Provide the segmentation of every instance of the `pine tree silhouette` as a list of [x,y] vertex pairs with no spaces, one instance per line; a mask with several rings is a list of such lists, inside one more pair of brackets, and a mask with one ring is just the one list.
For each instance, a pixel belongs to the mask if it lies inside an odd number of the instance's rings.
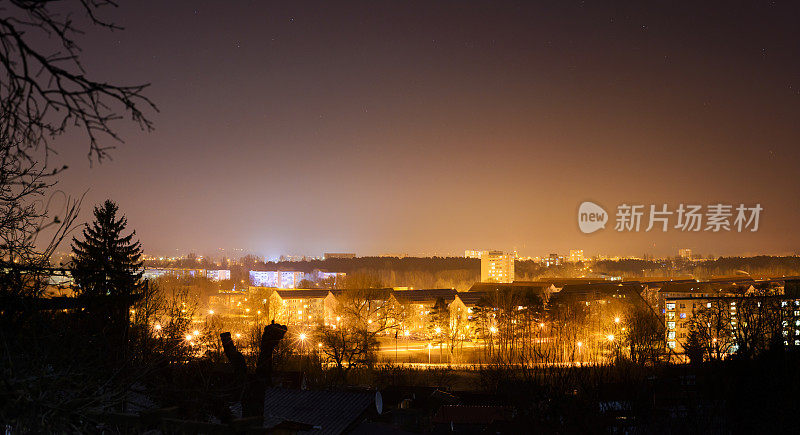
[[134,294],[141,284],[142,270],[142,249],[139,241],[134,241],[135,231],[126,236],[121,235],[128,223],[125,216],[117,217],[118,207],[112,200],[106,200],[103,205],[94,209],[95,221],[84,229],[83,234],[84,242],[73,238],[72,249],[75,257],[72,262],[72,273],[78,288],[78,293],[83,296],[126,296]]

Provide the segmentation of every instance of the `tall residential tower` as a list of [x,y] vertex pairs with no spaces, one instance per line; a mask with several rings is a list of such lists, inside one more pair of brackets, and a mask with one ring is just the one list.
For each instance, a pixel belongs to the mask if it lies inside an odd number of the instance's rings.
[[481,282],[487,282],[510,283],[514,281],[515,277],[515,258],[513,254],[507,254],[501,251],[484,251],[481,255]]

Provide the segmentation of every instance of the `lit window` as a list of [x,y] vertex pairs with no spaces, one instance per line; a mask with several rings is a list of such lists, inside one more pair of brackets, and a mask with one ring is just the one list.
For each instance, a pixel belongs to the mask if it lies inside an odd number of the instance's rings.
[[675,349],[676,345],[675,341],[668,341],[668,347],[671,349]]
[[673,340],[674,340],[676,336],[676,332],[674,331],[669,331],[668,334],[668,339]]
[[673,321],[669,321],[671,322],[667,322],[667,325],[668,329],[675,329],[676,323]]
[[666,305],[666,309],[669,310],[675,310],[675,303],[667,303]]
[[686,313],[680,313],[680,317],[681,319],[685,319],[686,317]]

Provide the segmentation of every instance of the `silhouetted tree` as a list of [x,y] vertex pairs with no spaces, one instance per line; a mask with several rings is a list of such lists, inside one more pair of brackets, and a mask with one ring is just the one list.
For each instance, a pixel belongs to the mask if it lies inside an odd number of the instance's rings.
[[359,290],[347,290],[339,297],[333,313],[339,320],[332,326],[323,325],[316,331],[318,342],[322,344],[320,352],[336,365],[341,381],[345,381],[347,371],[354,366],[363,365],[371,366],[375,362],[378,345],[377,337],[386,331],[397,327],[396,320],[397,316],[389,302],[389,295],[387,291],[372,289],[361,289]]
[[[117,86],[110,77],[93,78],[82,66],[79,59],[80,48],[75,38],[84,31],[76,26],[82,22],[73,12],[83,13],[90,25],[116,29],[113,24],[102,21],[98,14],[103,6],[115,6],[114,0],[77,0],[58,2],[47,0],[10,0],[2,3],[0,22],[0,263],[0,296],[8,296],[0,313],[0,360],[7,362],[3,375],[4,391],[9,391],[8,399],[0,400],[0,412],[9,430],[17,432],[90,432],[97,429],[96,422],[87,417],[87,411],[96,407],[109,408],[122,404],[127,384],[116,367],[109,367],[106,350],[79,332],[80,325],[71,313],[16,310],[20,301],[34,300],[42,295],[48,277],[51,256],[72,228],[79,211],[80,199],[65,198],[61,205],[51,193],[64,166],[53,167],[47,163],[52,152],[51,141],[71,127],[81,129],[88,140],[90,159],[100,161],[108,155],[109,146],[103,144],[105,138],[119,139],[113,128],[113,121],[127,115],[148,131],[152,125],[141,110],[155,107],[142,93],[145,85]],[[26,318],[11,325],[5,321],[14,317]],[[128,365],[126,373],[134,372]]]
[[[4,263],[0,270],[0,288],[4,296],[39,296],[43,287],[40,283],[53,252],[73,226],[81,200],[66,198],[61,216],[53,216],[48,192],[56,183],[56,178],[66,167],[48,167],[48,157],[53,150],[49,141],[73,126],[83,129],[89,140],[89,157],[101,161],[111,147],[101,145],[100,140],[103,135],[119,141],[111,122],[125,114],[148,131],[153,126],[141,110],[156,107],[141,93],[147,85],[119,86],[104,79],[96,80],[89,77],[79,59],[80,48],[74,38],[82,32],[71,15],[59,12],[57,3],[71,3],[86,16],[90,24],[111,29],[120,29],[113,24],[102,20],[98,14],[103,6],[116,6],[113,0],[79,0],[68,2],[14,0],[3,3],[0,21],[0,260]],[[48,240],[39,239],[44,229],[51,229]]]
[[123,216],[117,218],[118,206],[110,200],[106,200],[103,205],[94,209],[95,221],[83,230],[84,242],[73,238],[72,250],[75,256],[72,262],[72,272],[80,295],[97,296],[127,296],[133,294],[139,287],[142,275],[141,246],[139,241],[134,241],[135,231],[127,235],[122,235],[127,225],[127,219]]
[[632,362],[641,364],[654,363],[659,361],[665,347],[665,333],[664,326],[660,319],[649,307],[637,305],[630,308],[625,318],[626,331],[624,335],[625,342],[630,348],[630,355]]

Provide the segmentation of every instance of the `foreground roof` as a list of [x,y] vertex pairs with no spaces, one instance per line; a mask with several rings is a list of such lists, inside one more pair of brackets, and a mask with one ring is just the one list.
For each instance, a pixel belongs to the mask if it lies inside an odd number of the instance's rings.
[[440,298],[447,302],[452,301],[458,293],[455,289],[421,289],[417,290],[396,290],[391,292],[398,301],[417,302],[424,302],[435,301]]
[[264,407],[264,427],[273,427],[283,421],[289,421],[302,423],[314,426],[314,430],[308,432],[318,434],[340,434],[356,423],[365,412],[375,409],[375,403],[379,393],[373,392],[359,392],[339,390],[300,390],[276,388],[267,388],[265,392]]

